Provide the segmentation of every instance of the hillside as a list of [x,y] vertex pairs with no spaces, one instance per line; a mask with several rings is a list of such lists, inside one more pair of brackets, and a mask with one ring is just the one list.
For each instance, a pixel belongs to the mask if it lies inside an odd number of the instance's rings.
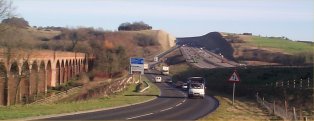
[[[58,29],[42,28],[35,28],[30,27],[26,28],[14,28],[10,29],[4,33],[3,32],[5,40],[12,40],[8,43],[13,43],[11,45],[19,48],[48,49],[66,51],[89,52],[93,52],[93,48],[89,45],[94,42],[101,46],[106,46],[110,48],[115,48],[121,46],[125,49],[128,57],[144,57],[148,59],[152,59],[154,55],[155,55],[170,48],[175,45],[175,37],[166,32],[162,30],[153,30],[131,31],[117,31],[113,32],[109,31],[103,31],[91,28],[69,28],[71,29],[63,28]],[[74,37],[73,34],[75,34],[75,39],[78,41],[74,50],[71,49],[73,42],[70,37]],[[147,39],[149,39],[152,43],[147,43]],[[15,36],[16,33],[20,36]],[[4,42],[3,45],[9,42]]]
[[187,44],[188,45],[193,46],[206,48],[206,49],[214,52],[218,54],[218,53],[222,53],[224,56],[225,57],[232,60],[234,59],[233,55],[233,51],[234,51],[232,47],[223,37],[220,33],[216,32],[212,32],[205,35],[196,37],[191,37],[177,38],[177,41],[179,45]]
[[177,44],[181,45],[185,45],[197,47],[201,47],[216,53],[217,54],[222,53],[226,58],[250,65],[296,65],[313,64],[314,51],[314,47],[313,43],[309,43],[292,41],[287,38],[281,37],[264,37],[249,35],[237,34],[218,32],[212,32],[202,36],[192,37],[177,38]]
[[250,35],[235,34],[225,33],[221,33],[229,42],[235,50],[233,55],[236,59],[244,61],[249,64],[260,64],[264,65],[273,64],[286,64],[290,65],[307,64],[313,63],[314,49],[314,45],[311,43],[307,43],[288,40],[287,38],[279,37],[265,37]]
[[[148,58],[152,58],[152,57],[160,52],[164,51],[175,45],[175,37],[174,37],[168,33],[162,30],[143,30],[141,31],[127,31],[109,32],[105,32],[105,41],[109,41],[113,43],[116,46],[122,46],[126,48],[130,54],[130,56],[144,56]],[[137,45],[136,43],[137,43],[136,37],[140,36],[141,35],[146,35],[158,41],[160,45],[154,46],[144,47],[146,48]]]

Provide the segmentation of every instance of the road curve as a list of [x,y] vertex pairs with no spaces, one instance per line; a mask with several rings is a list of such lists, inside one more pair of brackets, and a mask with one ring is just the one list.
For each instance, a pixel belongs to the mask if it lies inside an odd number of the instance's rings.
[[[171,84],[165,83],[155,83],[160,88],[161,92],[160,96],[159,96],[154,100],[144,103],[136,105],[125,107],[113,109],[100,111],[85,113],[55,117],[48,118],[44,119],[39,120],[194,120],[204,116],[213,111],[219,106],[219,102],[213,97],[207,96],[203,99],[191,99],[187,98],[185,92],[175,88]],[[154,75],[146,75],[151,81],[154,77]]]

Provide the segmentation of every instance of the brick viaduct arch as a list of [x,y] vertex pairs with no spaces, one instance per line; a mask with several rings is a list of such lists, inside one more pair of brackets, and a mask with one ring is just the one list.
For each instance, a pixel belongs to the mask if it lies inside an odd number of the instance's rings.
[[56,51],[42,50],[38,51],[34,50],[30,51],[20,50],[13,51],[10,53],[6,52],[3,48],[0,51],[0,105],[9,105],[21,102],[27,97],[40,93],[47,93],[47,89],[50,87],[54,87],[59,85],[65,83],[76,76],[82,72],[86,72],[90,70],[89,66],[93,60],[90,56],[89,58],[87,54],[83,53],[66,52]]

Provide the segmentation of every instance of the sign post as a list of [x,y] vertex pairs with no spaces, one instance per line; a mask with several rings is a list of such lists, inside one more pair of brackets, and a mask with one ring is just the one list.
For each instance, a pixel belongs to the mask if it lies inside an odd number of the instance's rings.
[[130,60],[130,74],[132,74],[133,80],[134,82],[134,74],[138,74],[139,71],[139,80],[141,83],[141,75],[144,74],[144,58],[131,57]]
[[235,69],[233,73],[228,80],[228,82],[234,83],[233,84],[233,94],[232,101],[232,105],[234,105],[235,91],[235,83],[239,83],[240,81],[240,79]]
[[144,74],[144,58],[131,57],[130,59],[130,63],[131,69],[130,70],[130,74],[133,74],[133,72],[141,72],[139,73]]

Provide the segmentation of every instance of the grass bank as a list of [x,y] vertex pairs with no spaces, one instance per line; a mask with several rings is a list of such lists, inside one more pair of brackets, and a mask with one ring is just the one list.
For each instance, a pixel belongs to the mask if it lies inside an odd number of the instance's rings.
[[[28,105],[19,105],[4,107],[0,107],[0,118],[1,120],[8,119],[14,119],[28,117],[47,115],[54,114],[68,113],[88,110],[105,108],[109,108],[113,107],[126,105],[133,104],[141,102],[155,98],[155,96],[148,96],[151,95],[159,95],[160,91],[155,85],[151,84],[151,87],[142,93],[137,93],[135,90],[136,84],[131,84],[122,92],[111,95],[108,97],[101,98],[99,99],[95,99],[84,101],[73,102],[69,103],[48,104],[44,104],[38,105],[40,104]],[[145,77],[142,79],[147,80]],[[150,83],[150,80],[146,82]]]
[[253,100],[249,100],[245,98],[241,98],[237,97],[236,98],[234,105],[232,105],[232,97],[222,94],[216,92],[212,94],[220,94],[214,96],[219,100],[220,104],[220,105],[216,110],[216,111],[211,114],[200,119],[197,121],[231,121],[242,120],[255,121],[274,120],[278,120],[278,118],[270,115],[265,111]]
[[275,38],[261,37],[254,36],[251,41],[248,42],[251,44],[253,44],[259,47],[264,48],[274,48],[284,50],[282,51],[290,53],[292,54],[303,53],[308,53],[306,52],[312,53],[314,49],[314,46],[310,44],[306,43],[300,42],[291,41],[279,38]]

